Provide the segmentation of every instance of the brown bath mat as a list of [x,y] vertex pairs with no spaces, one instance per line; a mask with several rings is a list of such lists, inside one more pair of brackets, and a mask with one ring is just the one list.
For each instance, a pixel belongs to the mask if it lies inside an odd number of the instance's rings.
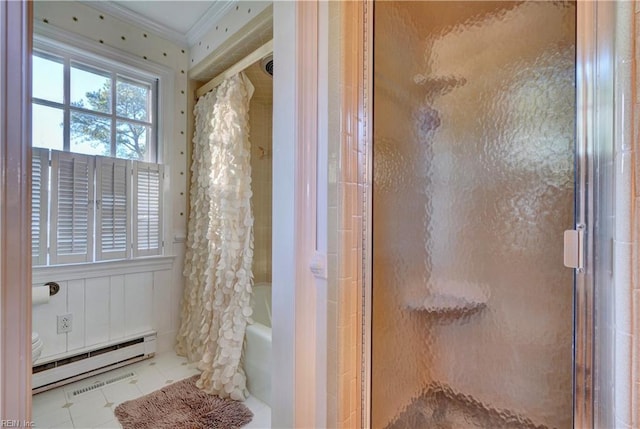
[[195,384],[200,375],[196,375],[187,379],[172,384],[142,397],[122,403],[116,407],[115,414],[124,429],[159,429],[163,428],[214,429],[233,429],[242,427],[252,420],[253,414],[245,405],[236,401],[222,399],[216,396],[207,394],[198,389]]

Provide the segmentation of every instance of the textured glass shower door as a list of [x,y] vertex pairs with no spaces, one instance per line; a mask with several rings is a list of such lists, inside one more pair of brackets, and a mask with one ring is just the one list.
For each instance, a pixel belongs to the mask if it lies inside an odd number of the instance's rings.
[[417,1],[411,2],[376,2],[374,10],[373,195],[372,231],[371,422],[372,428],[486,428],[571,427],[573,411],[573,271],[563,266],[563,231],[574,227],[575,91],[575,2],[497,2]]

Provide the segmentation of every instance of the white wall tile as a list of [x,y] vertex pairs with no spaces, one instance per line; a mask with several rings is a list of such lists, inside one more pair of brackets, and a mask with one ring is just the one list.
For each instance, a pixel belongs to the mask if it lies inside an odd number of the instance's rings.
[[616,424],[615,429],[633,429],[631,425],[627,423],[626,423],[621,419],[616,418]]
[[627,242],[616,242],[614,244],[614,298],[615,330],[621,332],[630,333],[632,328],[631,316],[632,312],[632,255],[633,245]]
[[254,84],[256,89],[250,104],[250,141],[251,145],[252,207],[254,218],[254,246],[253,271],[255,283],[266,282],[271,282],[272,220],[272,126],[273,111],[272,100],[272,81],[260,69],[259,64],[255,64],[246,70],[246,74]]
[[616,3],[616,72],[615,81],[616,119],[615,130],[616,134],[615,185],[615,208],[614,281],[614,311],[615,359],[613,363],[614,379],[614,411],[617,427],[638,427],[640,392],[631,380],[638,379],[638,367],[640,335],[637,321],[640,316],[634,291],[638,287],[637,266],[638,226],[636,209],[637,203],[633,198],[638,191],[634,187],[633,178],[639,174],[638,165],[634,160],[640,145],[637,122],[632,119],[638,116],[638,106],[633,99],[634,92],[638,98],[638,82],[633,74],[639,51],[632,35],[638,36],[640,17],[632,12],[638,7],[639,1]]
[[618,152],[615,157],[615,210],[616,219],[615,217],[614,237],[616,241],[629,243],[632,239],[632,220],[631,216],[634,210],[633,197],[634,192],[632,184],[633,176],[633,152],[629,151]]
[[624,423],[627,425],[631,425],[631,418],[632,410],[631,406],[632,400],[632,381],[629,372],[631,365],[632,350],[631,352],[632,335],[620,332],[616,332],[615,338],[616,342],[615,361],[615,392],[614,400],[615,416],[616,420]]

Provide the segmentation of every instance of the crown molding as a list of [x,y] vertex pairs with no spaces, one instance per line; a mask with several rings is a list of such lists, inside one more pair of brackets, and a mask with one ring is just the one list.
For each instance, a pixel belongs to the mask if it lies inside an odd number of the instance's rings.
[[33,37],[35,46],[44,49],[67,49],[71,48],[79,51],[83,56],[90,57],[93,61],[104,62],[105,59],[117,62],[122,69],[137,74],[144,74],[154,78],[162,77],[163,80],[173,82],[173,70],[167,66],[147,60],[143,60],[137,56],[105,44],[98,44],[94,41],[88,38],[52,25],[39,22],[35,22],[33,26]]
[[[187,36],[184,34],[170,28],[116,3],[107,1],[102,1],[80,0],[79,2],[87,6],[107,14],[123,21],[131,25],[138,27],[174,43],[182,47],[188,47]],[[198,23],[203,19],[201,18]]]
[[203,15],[190,29],[186,34],[186,40],[189,47],[193,46],[216,24],[221,20],[232,7],[238,3],[238,0],[217,0],[211,5]]

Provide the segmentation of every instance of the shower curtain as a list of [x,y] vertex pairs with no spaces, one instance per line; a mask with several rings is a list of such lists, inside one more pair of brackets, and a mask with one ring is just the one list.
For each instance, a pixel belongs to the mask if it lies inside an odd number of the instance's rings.
[[244,400],[248,396],[245,373],[242,364],[243,345],[246,325],[251,322],[252,311],[250,301],[252,291],[253,227],[249,131],[248,115],[253,86],[243,72],[223,81],[216,89],[200,98],[195,108],[196,125],[191,172],[190,211],[184,272],[185,286],[181,314],[181,326],[178,334],[176,350],[179,355],[185,356],[203,371],[196,385],[205,392],[236,400]]

